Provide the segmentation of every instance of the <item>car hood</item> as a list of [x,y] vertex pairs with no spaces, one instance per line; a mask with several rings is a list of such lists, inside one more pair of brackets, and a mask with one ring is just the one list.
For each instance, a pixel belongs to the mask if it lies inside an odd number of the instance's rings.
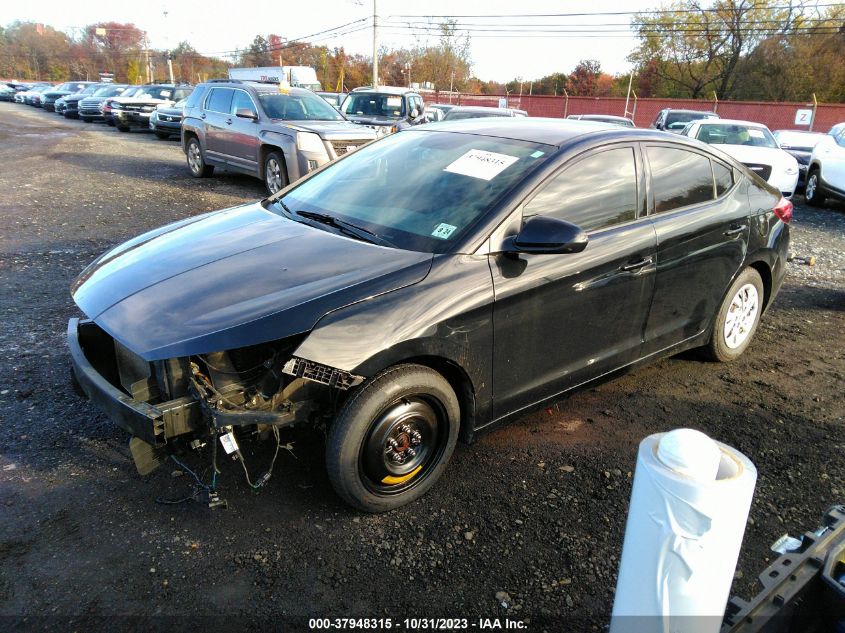
[[421,281],[429,272],[432,254],[382,247],[293,221],[265,209],[261,202],[194,217],[140,236],[104,254],[83,271],[71,287],[73,298],[81,310],[114,338],[148,361],[218,351],[258,344],[309,331],[322,316],[341,307]]
[[374,116],[359,116],[346,114],[347,118],[351,121],[357,124],[380,126],[390,126],[395,124],[402,118],[398,117]]
[[75,93],[72,91],[50,91],[46,92],[40,93],[44,98],[57,99],[57,98],[73,94]]
[[183,116],[184,111],[182,107],[177,108],[168,106],[160,106],[156,108],[155,112],[169,116]]
[[376,138],[375,131],[368,128],[364,128],[348,121],[284,121],[284,125],[289,128],[299,131],[316,133],[325,138]]
[[718,144],[717,147],[724,152],[742,163],[759,163],[786,168],[790,164],[794,166],[796,162],[795,159],[782,149],[776,148],[757,147],[744,145]]

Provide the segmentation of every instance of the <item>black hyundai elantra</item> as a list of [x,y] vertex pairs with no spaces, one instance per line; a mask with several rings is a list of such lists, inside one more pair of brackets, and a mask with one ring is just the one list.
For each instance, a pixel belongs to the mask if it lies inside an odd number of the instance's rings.
[[218,450],[233,454],[254,488],[268,481],[273,465],[248,464],[239,445],[261,434],[280,446],[279,428],[302,423],[327,427],[326,463],[337,494],[357,508],[377,513],[401,506],[423,495],[442,474],[459,438],[465,440],[569,392],[645,362],[694,347],[717,361],[731,361],[744,352],[784,279],[792,204],[758,177],[718,149],[676,135],[577,121],[497,118],[420,126],[373,142],[316,171],[266,200],[183,220],[121,244],[92,263],[73,284],[73,297],[88,319],[69,321],[68,337],[77,385],[134,438],[129,442],[140,473],[150,472],[170,454],[195,449],[213,467],[214,481],[203,486],[216,495]]

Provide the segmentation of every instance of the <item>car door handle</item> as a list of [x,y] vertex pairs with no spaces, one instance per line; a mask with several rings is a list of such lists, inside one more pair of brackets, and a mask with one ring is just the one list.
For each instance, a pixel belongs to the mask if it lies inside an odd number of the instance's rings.
[[232,123],[232,119],[230,118],[226,120],[226,124],[229,125],[233,124]]
[[732,225],[730,229],[724,232],[724,236],[734,236],[740,234],[747,228],[746,225]]
[[620,270],[628,272],[640,269],[652,263],[654,261],[650,258],[645,258],[641,260],[633,263],[632,263],[621,266]]
[[201,116],[201,119],[206,119],[206,115],[207,114],[203,113],[199,116]]

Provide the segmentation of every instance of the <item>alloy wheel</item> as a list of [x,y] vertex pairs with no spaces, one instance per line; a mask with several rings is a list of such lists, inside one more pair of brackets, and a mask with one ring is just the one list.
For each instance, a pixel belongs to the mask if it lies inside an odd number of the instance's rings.
[[754,285],[749,283],[742,286],[737,292],[732,299],[726,315],[723,335],[726,346],[731,349],[736,349],[742,345],[753,330],[756,323],[759,311],[759,297],[757,289]]

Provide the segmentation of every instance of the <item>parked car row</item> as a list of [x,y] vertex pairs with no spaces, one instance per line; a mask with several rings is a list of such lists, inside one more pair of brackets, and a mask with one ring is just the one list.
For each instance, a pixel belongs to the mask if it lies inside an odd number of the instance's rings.
[[[282,87],[278,84],[228,79],[207,81],[196,87],[185,84],[154,84],[139,86],[85,82],[29,85],[7,84],[0,97],[89,122],[104,121],[124,133],[136,128],[152,131],[159,138],[179,137],[192,176],[209,177],[217,166],[262,178],[270,195],[306,174],[376,138],[422,124],[476,118],[529,116],[523,109],[424,103],[422,94],[409,88],[385,86],[357,88],[348,93],[314,92],[307,89]],[[807,180],[807,199],[813,204],[845,196],[842,165],[845,146],[845,125],[835,126],[828,135],[788,130],[770,131],[765,125],[749,121],[722,119],[716,112],[666,108],[659,112],[650,126],[715,146],[738,160],[789,199]],[[572,114],[567,119],[634,127],[632,119],[605,114]]]

